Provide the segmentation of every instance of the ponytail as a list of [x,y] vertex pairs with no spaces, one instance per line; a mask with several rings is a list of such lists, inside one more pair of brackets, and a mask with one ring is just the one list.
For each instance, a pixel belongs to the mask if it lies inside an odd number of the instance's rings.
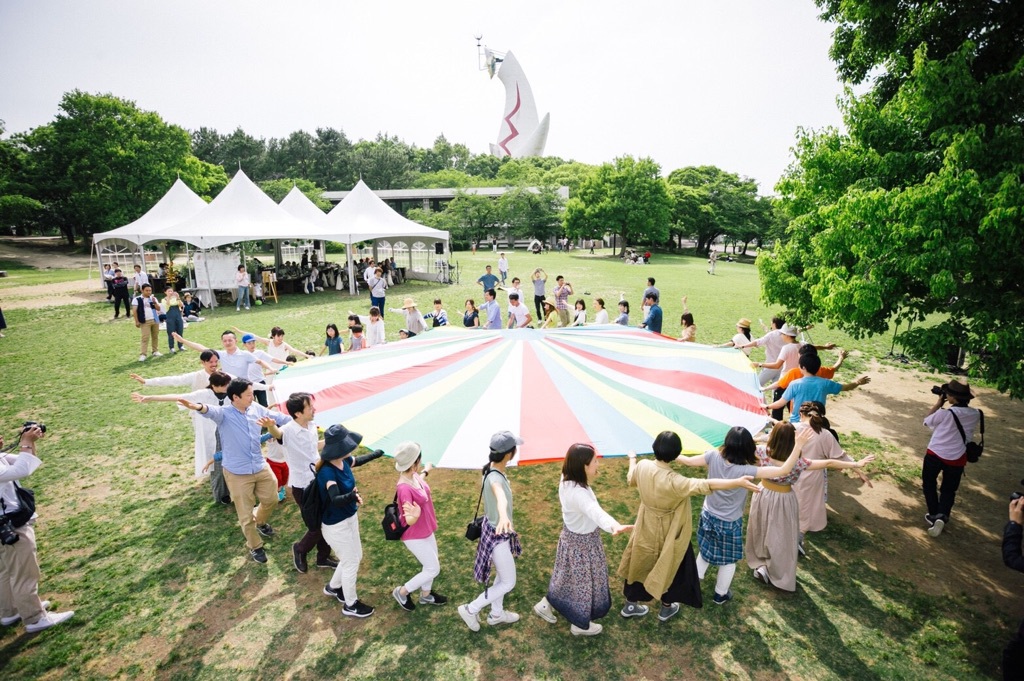
[[806,417],[810,426],[816,434],[821,432],[823,427],[828,423],[825,420],[821,409],[815,403],[805,402],[800,406],[799,413],[801,417]]

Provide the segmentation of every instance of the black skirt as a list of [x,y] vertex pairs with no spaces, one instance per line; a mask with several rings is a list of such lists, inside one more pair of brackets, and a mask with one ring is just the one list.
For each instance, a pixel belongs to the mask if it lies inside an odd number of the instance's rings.
[[[703,603],[694,551],[690,544],[672,581],[667,590],[661,597],[661,603],[681,603],[696,608],[702,608]],[[646,602],[656,598],[648,593],[641,581],[632,583],[624,583],[623,594],[627,601],[634,602]]]

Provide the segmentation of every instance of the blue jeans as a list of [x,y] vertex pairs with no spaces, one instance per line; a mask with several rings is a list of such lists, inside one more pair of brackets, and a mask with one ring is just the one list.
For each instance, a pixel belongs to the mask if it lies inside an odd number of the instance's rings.
[[377,307],[380,312],[382,318],[385,313],[385,305],[386,297],[376,297],[372,295],[370,297],[370,302],[371,306]]
[[243,303],[247,309],[250,305],[249,294],[249,286],[241,287],[238,287],[238,292],[236,304],[236,310],[239,310]]

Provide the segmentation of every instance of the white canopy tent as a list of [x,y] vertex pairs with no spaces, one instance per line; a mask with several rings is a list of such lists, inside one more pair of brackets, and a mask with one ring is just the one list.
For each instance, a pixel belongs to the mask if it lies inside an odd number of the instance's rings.
[[[327,221],[332,235],[320,237],[350,245],[362,241],[384,238],[409,238],[414,237],[449,242],[449,232],[428,227],[415,222],[402,216],[374,194],[361,179],[349,194],[327,214]],[[355,295],[354,263],[350,254],[348,261],[350,293]]]
[[164,196],[148,211],[138,219],[124,226],[102,233],[98,233],[93,236],[93,249],[99,261],[101,256],[99,250],[101,242],[128,243],[140,249],[146,243],[153,240],[148,236],[192,217],[209,205],[182,181],[179,177]]

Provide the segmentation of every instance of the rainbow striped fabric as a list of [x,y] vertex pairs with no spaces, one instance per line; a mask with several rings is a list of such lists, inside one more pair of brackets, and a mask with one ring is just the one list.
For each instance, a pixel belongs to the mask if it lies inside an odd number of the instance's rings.
[[525,440],[516,461],[525,464],[562,460],[570,444],[590,442],[601,456],[623,456],[628,450],[649,454],[655,434],[668,429],[680,434],[686,452],[695,453],[720,445],[729,427],[742,426],[756,433],[766,422],[762,396],[748,358],[741,351],[683,343],[638,329],[610,325],[542,330],[489,330],[442,327],[413,338],[367,350],[305,361],[281,373],[275,380],[275,397],[282,402],[295,391],[314,394],[317,425],[340,423],[364,436],[363,445],[390,453],[403,440],[420,442],[426,461],[448,468],[477,468],[486,462],[490,435],[507,429]]

